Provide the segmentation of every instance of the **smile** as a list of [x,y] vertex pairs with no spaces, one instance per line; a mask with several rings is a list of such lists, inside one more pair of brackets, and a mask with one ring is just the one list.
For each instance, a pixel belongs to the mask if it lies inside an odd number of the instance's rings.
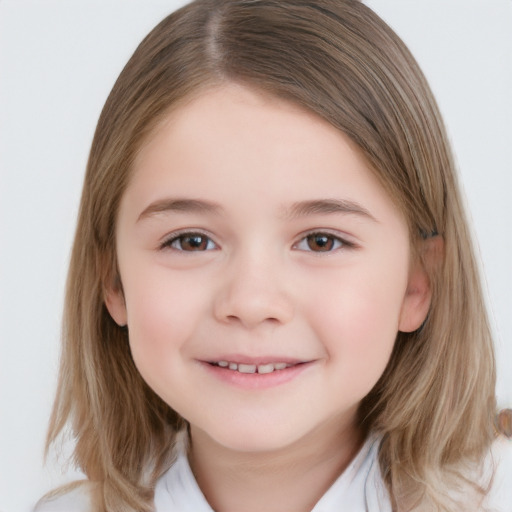
[[261,364],[246,364],[242,363],[230,362],[222,360],[223,361],[213,362],[209,364],[216,366],[241,373],[250,374],[266,374],[286,369],[294,365],[282,362]]
[[235,356],[229,357],[225,355],[217,359],[201,360],[203,368],[212,376],[224,383],[240,389],[251,390],[262,390],[281,385],[294,380],[311,368],[315,366],[316,360],[287,359],[283,356],[254,358],[243,356]]

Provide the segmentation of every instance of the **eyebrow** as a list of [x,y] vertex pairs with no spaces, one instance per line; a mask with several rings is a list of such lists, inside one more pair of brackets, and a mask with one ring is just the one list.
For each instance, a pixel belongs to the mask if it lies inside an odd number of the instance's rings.
[[358,203],[350,200],[330,199],[322,199],[320,200],[301,201],[292,204],[286,216],[292,218],[298,218],[313,215],[338,214],[353,214],[365,217],[375,222],[378,222],[376,218],[364,207]]
[[[350,200],[332,199],[320,199],[295,202],[287,209],[282,217],[292,219],[316,215],[343,214],[350,214],[362,216],[377,222],[376,218],[364,207],[358,203]],[[169,198],[165,198],[152,203],[142,211],[136,222],[160,213],[170,213],[174,212],[181,213],[213,214],[217,215],[221,213],[223,209],[219,204],[199,199]]]
[[167,199],[158,200],[152,203],[146,208],[142,212],[138,217],[137,222],[141,220],[156,214],[174,212],[212,214],[219,214],[222,209],[218,204],[202,200],[193,199],[171,198],[165,198]]

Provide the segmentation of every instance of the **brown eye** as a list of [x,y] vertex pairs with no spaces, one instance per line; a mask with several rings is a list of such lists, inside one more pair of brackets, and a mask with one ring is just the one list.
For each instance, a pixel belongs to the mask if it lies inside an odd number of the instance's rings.
[[356,244],[341,237],[324,231],[318,231],[316,232],[311,232],[307,234],[295,244],[294,243],[293,249],[306,252],[323,253],[330,253],[341,249],[348,250],[357,248]]
[[312,234],[306,237],[307,245],[309,250],[317,252],[327,252],[332,250],[335,246],[336,240],[333,236],[325,234],[320,233],[316,234]]
[[169,246],[176,250],[189,252],[196,251],[205,251],[215,249],[215,244],[211,239],[205,235],[200,233],[186,233],[175,237],[163,245],[165,246]]
[[334,252],[339,249],[351,249],[355,247],[355,244],[335,235],[325,232],[318,231],[320,232],[313,232],[306,235],[293,246],[294,249],[307,252],[324,253]]

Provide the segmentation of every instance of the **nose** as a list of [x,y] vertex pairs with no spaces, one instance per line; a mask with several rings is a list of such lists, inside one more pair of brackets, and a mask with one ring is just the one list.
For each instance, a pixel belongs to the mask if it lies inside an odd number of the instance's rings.
[[294,312],[291,297],[286,291],[286,279],[282,268],[268,259],[255,256],[246,257],[234,262],[230,262],[229,269],[223,273],[221,287],[215,299],[214,312],[216,319],[223,323],[238,324],[248,329],[254,329],[263,324],[273,325],[286,324],[293,318]]

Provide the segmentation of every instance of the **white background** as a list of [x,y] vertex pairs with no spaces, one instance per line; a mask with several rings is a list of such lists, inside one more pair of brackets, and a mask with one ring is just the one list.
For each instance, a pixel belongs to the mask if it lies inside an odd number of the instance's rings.
[[[183,2],[168,0],[0,0],[0,512],[27,512],[38,497],[63,478],[54,464],[42,467],[44,437],[56,381],[63,290],[84,168],[98,115],[114,80],[140,40],[159,20]],[[512,0],[369,0],[369,4],[403,37],[423,67],[443,112],[458,161],[481,252],[497,344],[499,380],[498,395],[500,405],[512,406],[512,94]]]

